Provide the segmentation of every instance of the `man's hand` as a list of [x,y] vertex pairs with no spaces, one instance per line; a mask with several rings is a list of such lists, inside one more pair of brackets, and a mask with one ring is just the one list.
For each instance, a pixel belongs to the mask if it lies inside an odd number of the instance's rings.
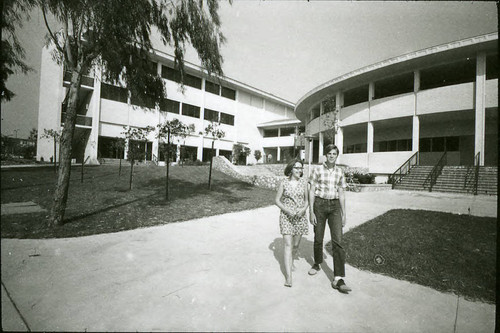
[[342,223],[342,227],[345,227],[346,223],[346,216],[345,212],[343,212],[341,213]]
[[310,214],[310,223],[314,226],[316,226],[317,222],[316,217],[314,213],[314,212],[311,211]]

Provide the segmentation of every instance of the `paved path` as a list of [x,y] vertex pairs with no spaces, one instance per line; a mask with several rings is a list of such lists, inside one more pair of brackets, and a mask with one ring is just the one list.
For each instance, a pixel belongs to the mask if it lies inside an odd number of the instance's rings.
[[[344,296],[331,288],[331,258],[326,261],[321,272],[313,277],[307,276],[312,254],[312,233],[303,239],[292,288],[283,288],[282,241],[278,226],[278,208],[272,206],[254,210],[227,214],[179,223],[117,233],[68,239],[34,240],[1,239],[2,325],[3,330],[92,331],[318,331],[341,332],[493,332],[495,328],[495,305],[467,301],[455,295],[436,291],[430,288],[356,269],[348,265],[346,269],[347,281],[354,291]],[[496,197],[470,196],[398,191],[348,193],[348,227],[358,225],[392,208],[413,208],[468,213],[485,216],[496,216]]]

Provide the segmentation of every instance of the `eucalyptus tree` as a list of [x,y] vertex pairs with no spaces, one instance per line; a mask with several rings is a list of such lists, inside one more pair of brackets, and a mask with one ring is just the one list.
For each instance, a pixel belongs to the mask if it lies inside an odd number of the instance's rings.
[[[153,34],[158,34],[163,45],[173,48],[176,67],[184,78],[184,58],[186,42],[191,44],[197,52],[203,67],[211,74],[222,75],[222,57],[220,53],[220,46],[225,39],[220,29],[221,24],[218,13],[219,0],[43,0],[23,0],[41,9],[48,33],[47,38],[48,42],[53,48],[52,56],[55,61],[71,74],[66,109],[67,113],[62,132],[60,161],[55,191],[48,226],[62,225],[66,206],[71,168],[71,154],[79,97],[79,92],[83,75],[96,66],[102,69],[102,79],[115,84],[120,83],[126,87],[132,95],[140,100],[152,99],[158,103],[166,96],[165,85],[158,73],[152,70],[151,56],[154,52],[152,41]],[[52,15],[59,26],[49,26],[47,15]]]

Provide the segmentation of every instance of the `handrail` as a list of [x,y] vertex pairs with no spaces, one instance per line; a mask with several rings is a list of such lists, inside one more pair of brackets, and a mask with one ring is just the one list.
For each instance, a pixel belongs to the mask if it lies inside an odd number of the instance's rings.
[[[389,176],[389,181],[392,185],[392,189],[394,189],[395,185],[395,184],[399,183],[404,175],[408,174],[411,168],[416,165],[419,165],[419,152],[417,151],[396,170],[393,174]],[[412,163],[413,159],[414,160],[416,161]]]
[[478,152],[475,156],[474,161],[475,171],[474,188],[474,192],[473,190],[474,195],[477,195],[478,183],[479,174],[480,160],[480,152]]
[[83,163],[83,164],[87,163],[88,159],[89,161],[90,156],[87,156],[87,157]]
[[158,159],[155,153],[154,155],[153,153],[152,160],[155,165],[158,165]]
[[429,182],[429,192],[432,192],[432,188],[435,184],[439,175],[440,175],[444,166],[447,162],[447,151],[445,151],[439,160],[433,168],[429,174],[424,182],[424,189],[427,182]]

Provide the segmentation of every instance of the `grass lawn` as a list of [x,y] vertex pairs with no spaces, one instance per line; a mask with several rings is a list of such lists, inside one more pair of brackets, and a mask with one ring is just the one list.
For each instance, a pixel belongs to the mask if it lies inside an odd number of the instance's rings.
[[205,166],[175,166],[170,168],[169,202],[165,200],[165,167],[149,166],[134,166],[133,190],[129,190],[129,166],[122,167],[121,177],[118,176],[118,166],[110,165],[85,167],[84,182],[80,182],[81,175],[79,166],[72,168],[70,187],[64,226],[52,229],[45,228],[45,220],[50,208],[55,182],[54,169],[46,168],[1,171],[1,203],[33,201],[48,211],[43,213],[3,215],[1,225],[1,238],[38,238],[71,237],[113,232],[157,225],[266,206],[274,204],[275,192],[245,183],[217,171],[212,171],[212,191],[207,190],[209,167]]
[[496,283],[496,256],[497,222],[496,218],[480,217],[419,210],[398,210],[390,211],[374,219],[351,230],[344,235],[348,263],[360,269],[367,270],[431,287],[438,290],[457,294],[472,300],[479,300],[491,303],[495,303]]

